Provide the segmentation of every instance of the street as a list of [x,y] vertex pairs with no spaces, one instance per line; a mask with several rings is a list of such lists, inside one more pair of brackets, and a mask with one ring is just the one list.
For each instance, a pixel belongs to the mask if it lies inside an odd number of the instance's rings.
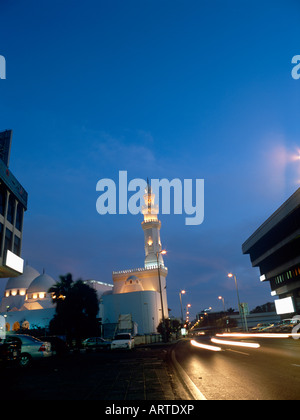
[[284,339],[259,338],[243,340],[249,342],[260,344],[260,348],[244,348],[231,345],[215,344],[204,338],[198,338],[199,342],[219,346],[223,350],[216,352],[191,346],[190,341],[182,341],[178,343],[173,351],[177,362],[186,373],[206,400],[280,400],[299,399],[300,395],[300,340]]
[[173,400],[190,399],[168,360],[171,347],[163,345],[137,348],[131,351],[123,350],[72,353],[63,357],[54,357],[33,363],[32,367],[24,369],[13,367],[0,368],[0,383],[1,389],[0,400],[61,400],[100,400],[104,401],[163,400]]
[[300,399],[300,340],[260,338],[237,339],[217,337],[217,340],[230,340],[236,343],[249,343],[259,348],[240,347],[232,344],[214,343],[207,337],[196,338],[197,343],[213,346],[220,351],[213,351],[192,346],[190,339],[181,340],[176,343],[140,347],[132,351],[106,351],[87,353],[83,351],[59,358],[53,357],[34,364],[31,368],[25,369],[14,367],[1,368],[1,400],[75,400],[129,401],[222,400],[281,400]]

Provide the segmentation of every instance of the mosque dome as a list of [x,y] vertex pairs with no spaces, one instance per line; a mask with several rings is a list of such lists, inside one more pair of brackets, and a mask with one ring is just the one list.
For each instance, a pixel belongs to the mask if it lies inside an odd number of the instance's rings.
[[139,278],[133,274],[126,279],[122,292],[123,293],[127,293],[134,292],[143,291],[144,289]]
[[139,283],[140,281],[138,277],[134,275],[132,275],[128,277],[126,281],[126,283],[132,284],[134,282]]
[[40,273],[32,267],[28,265],[26,265],[23,272],[20,276],[14,277],[9,278],[7,282],[5,290],[18,290],[22,289],[23,290],[27,289],[32,282],[36,277],[40,275]]
[[56,284],[56,282],[52,277],[45,273],[43,273],[34,279],[28,288],[27,293],[28,295],[34,293],[47,293],[50,288]]

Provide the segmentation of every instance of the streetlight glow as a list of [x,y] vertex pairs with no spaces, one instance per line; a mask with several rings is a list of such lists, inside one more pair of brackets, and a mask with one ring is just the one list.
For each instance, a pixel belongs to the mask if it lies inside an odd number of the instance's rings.
[[179,293],[180,302],[181,312],[181,318],[182,326],[184,322],[183,317],[183,312],[182,299],[182,295],[187,293],[186,292],[185,290],[181,290]]
[[166,342],[166,328],[164,310],[163,301],[162,290],[160,272],[159,257],[159,253],[164,255],[168,252],[165,250],[161,250],[156,253],[157,261],[158,277],[159,281],[160,293],[161,303],[162,317],[163,335],[163,341]]
[[234,278],[236,288],[238,304],[238,308],[241,318],[242,326],[243,324],[243,317],[244,319],[246,333],[248,331],[246,315],[242,306],[241,305],[239,296],[239,292],[238,288],[237,279],[236,275],[232,273],[229,273],[228,276],[230,278]]

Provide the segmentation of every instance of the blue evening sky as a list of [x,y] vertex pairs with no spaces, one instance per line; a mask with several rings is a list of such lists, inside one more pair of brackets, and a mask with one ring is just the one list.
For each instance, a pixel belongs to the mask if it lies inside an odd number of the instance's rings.
[[234,282],[226,277],[229,271],[236,273],[239,281],[241,300],[249,303],[250,308],[271,300],[269,285],[259,283],[259,271],[251,267],[249,256],[242,256],[241,245],[299,186],[300,164],[292,159],[300,146],[300,82],[291,77],[292,57],[300,53],[300,3],[296,0],[105,0],[50,0],[7,1],[0,0],[0,53],[7,61],[7,80],[0,80],[0,129],[14,129],[10,168],[30,195],[24,226],[23,258],[40,271],[44,269],[55,278],[70,271],[75,278],[91,278],[112,283],[112,271],[144,266],[144,244],[141,215],[99,215],[96,211],[96,184],[100,178],[111,178],[117,182],[119,170],[128,170],[128,178],[205,179],[205,222],[199,226],[184,226],[185,215],[161,215],[161,240],[168,253],[164,260],[168,268],[168,298],[171,315],[180,315],[178,292],[183,288],[187,291],[183,302],[192,304],[192,316],[204,308],[223,309],[217,296],[223,295],[227,306],[237,307]]

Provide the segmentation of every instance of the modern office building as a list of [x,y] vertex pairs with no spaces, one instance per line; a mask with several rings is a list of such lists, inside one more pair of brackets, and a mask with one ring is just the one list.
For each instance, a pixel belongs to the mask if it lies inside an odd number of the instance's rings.
[[282,315],[300,313],[300,189],[298,189],[281,207],[254,232],[242,246],[243,253],[250,255],[252,266],[260,268],[260,281],[263,282],[269,281],[271,289],[271,295],[279,297],[275,302],[277,313]]
[[23,272],[23,261],[20,257],[21,255],[22,239],[23,221],[24,213],[27,209],[27,204],[28,194],[10,170],[9,165],[11,145],[12,135],[12,130],[7,130],[0,133],[0,277],[4,278],[18,276]]

